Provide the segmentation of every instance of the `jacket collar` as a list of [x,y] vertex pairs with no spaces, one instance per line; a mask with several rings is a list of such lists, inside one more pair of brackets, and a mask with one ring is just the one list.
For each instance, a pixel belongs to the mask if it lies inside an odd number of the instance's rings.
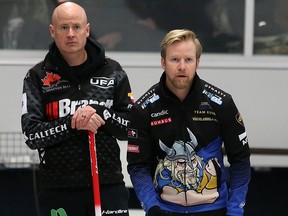
[[[49,51],[46,55],[45,59],[44,60],[44,70],[52,71],[59,74],[67,79],[76,81],[75,74],[73,73],[73,69],[68,64],[62,56],[58,48],[55,43],[56,42],[52,42],[49,47]],[[87,42],[86,43],[85,48],[87,52],[89,64],[80,72],[83,73],[83,77],[87,76],[91,73],[95,72],[96,69],[102,66],[106,63],[105,56],[105,51],[103,47],[97,42],[95,41],[91,38],[87,38]]]
[[[159,83],[160,91],[162,95],[166,98],[173,98],[179,100],[177,96],[169,89],[168,88],[166,84],[166,75],[165,71],[164,71],[161,76]],[[193,81],[192,85],[186,98],[185,97],[185,101],[191,99],[193,96],[194,98],[197,91],[198,93],[197,89],[201,88],[201,80],[197,73],[196,73],[194,78]]]

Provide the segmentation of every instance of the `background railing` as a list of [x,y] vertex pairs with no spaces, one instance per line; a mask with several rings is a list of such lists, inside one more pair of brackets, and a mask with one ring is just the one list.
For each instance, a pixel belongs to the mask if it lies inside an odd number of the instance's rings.
[[[27,145],[25,144],[23,136],[21,132],[0,132],[0,168],[28,168],[37,167],[39,162],[38,151],[29,149]],[[250,148],[252,157],[257,155],[267,156],[276,156],[280,157],[284,156],[288,156],[288,149],[280,148]],[[226,150],[223,149],[224,155]]]
[[28,168],[37,165],[39,161],[38,155],[38,151],[29,149],[27,145],[25,144],[23,136],[21,132],[0,132],[0,168]]

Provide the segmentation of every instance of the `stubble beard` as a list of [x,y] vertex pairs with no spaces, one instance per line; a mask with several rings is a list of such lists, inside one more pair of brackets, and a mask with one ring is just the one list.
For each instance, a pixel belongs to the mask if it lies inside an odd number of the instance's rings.
[[173,87],[177,89],[185,89],[189,87],[190,83],[190,81],[188,79],[183,81],[184,80],[181,80],[173,79],[172,82]]

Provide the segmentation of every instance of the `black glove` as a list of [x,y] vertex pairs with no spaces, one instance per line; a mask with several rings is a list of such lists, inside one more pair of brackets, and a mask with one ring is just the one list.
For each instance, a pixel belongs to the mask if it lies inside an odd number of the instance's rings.
[[148,211],[148,214],[146,215],[151,216],[164,216],[166,215],[164,211],[162,210],[161,209],[159,206],[155,206],[151,207]]

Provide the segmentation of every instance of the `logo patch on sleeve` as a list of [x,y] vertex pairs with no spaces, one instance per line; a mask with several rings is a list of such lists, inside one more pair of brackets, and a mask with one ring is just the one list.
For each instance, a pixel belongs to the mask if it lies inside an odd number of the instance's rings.
[[129,129],[128,132],[128,138],[132,138],[137,139],[138,137],[138,130],[136,129]]
[[238,112],[236,116],[235,117],[238,123],[242,125],[243,127],[244,125],[243,119],[240,113]]
[[132,103],[136,102],[134,100],[134,98],[132,92],[130,92],[129,91],[128,96],[131,100]]
[[140,153],[139,146],[135,145],[129,144],[128,143],[127,152],[136,153]]

